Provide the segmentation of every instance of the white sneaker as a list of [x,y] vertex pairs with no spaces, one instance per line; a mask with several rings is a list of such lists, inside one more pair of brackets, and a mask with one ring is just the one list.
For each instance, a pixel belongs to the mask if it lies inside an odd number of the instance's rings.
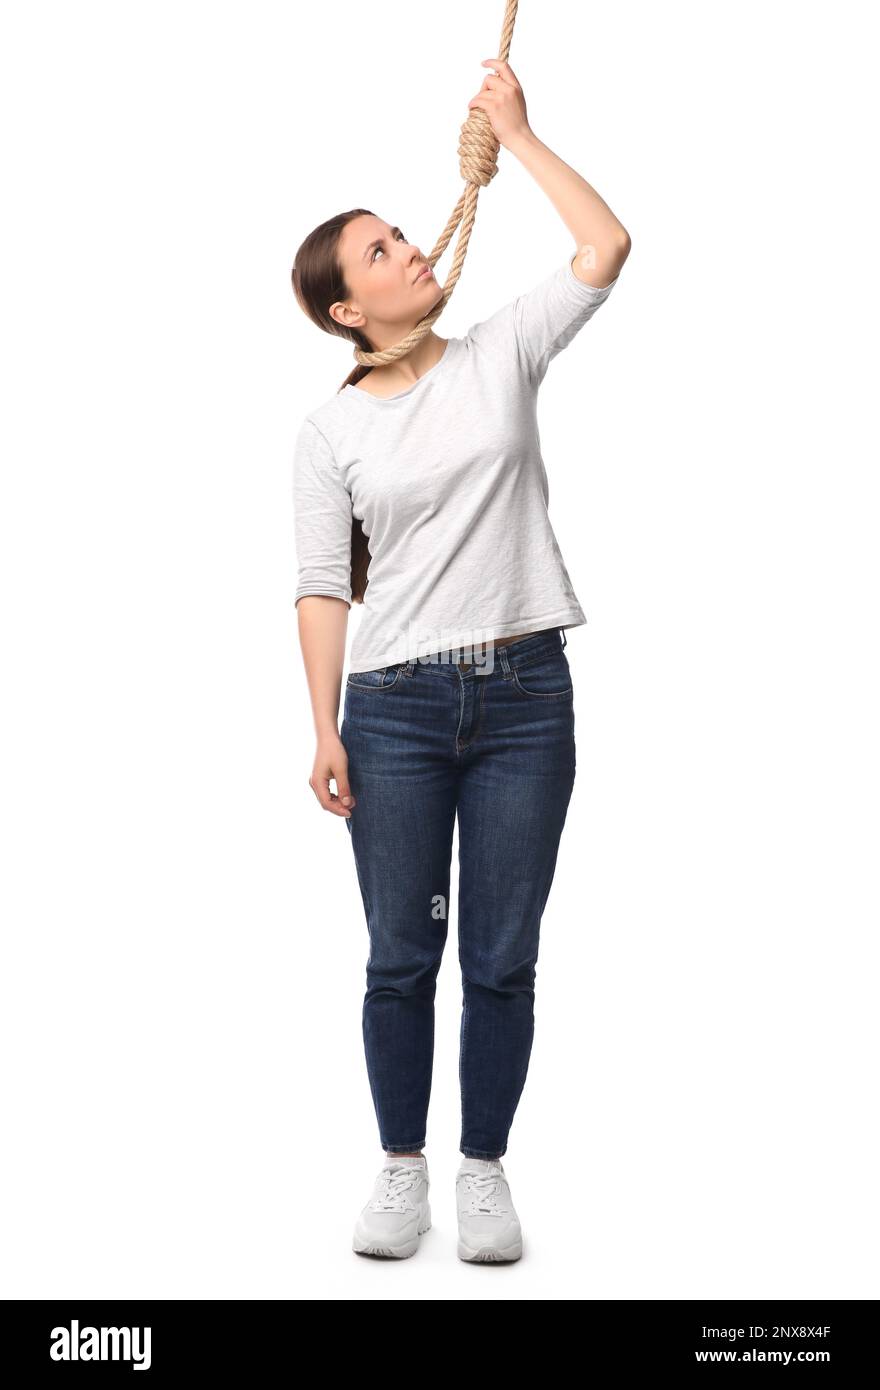
[[428,1199],[429,1181],[427,1162],[425,1156],[386,1156],[385,1162],[376,1180],[372,1197],[362,1210],[356,1222],[352,1245],[356,1253],[402,1258],[412,1256],[418,1248],[420,1236],[431,1227],[431,1213]]
[[489,1262],[515,1261],[522,1256],[522,1233],[520,1223],[512,1202],[509,1185],[500,1159],[486,1160],[463,1157],[456,1179],[456,1190],[458,1217],[458,1255],[462,1260]]

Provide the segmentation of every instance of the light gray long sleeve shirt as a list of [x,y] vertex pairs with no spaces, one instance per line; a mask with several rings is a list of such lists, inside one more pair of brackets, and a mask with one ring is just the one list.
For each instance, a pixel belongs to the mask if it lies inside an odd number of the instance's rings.
[[294,459],[294,513],[298,575],[295,602],[307,595],[331,595],[351,603],[351,518],[361,520],[371,556],[362,615],[351,649],[350,671],[364,671],[432,653],[553,626],[572,627],[585,622],[548,515],[548,487],[536,416],[537,392],[552,359],[573,340],[618,282],[597,289],[579,280],[568,259],[547,278],[447,344],[441,359],[407,390],[383,399],[350,384],[307,415],[297,436]]

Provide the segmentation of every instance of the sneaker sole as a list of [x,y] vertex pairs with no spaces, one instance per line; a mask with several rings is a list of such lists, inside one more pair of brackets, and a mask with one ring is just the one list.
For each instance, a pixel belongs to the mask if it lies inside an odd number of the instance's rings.
[[421,1235],[432,1227],[430,1203],[426,1207],[424,1223],[419,1226],[416,1236],[398,1247],[377,1243],[372,1239],[360,1237],[356,1229],[352,1243],[354,1253],[389,1258],[408,1258],[415,1254],[418,1248]]
[[473,1249],[459,1239],[457,1248],[459,1259],[470,1262],[513,1262],[522,1257],[522,1241],[518,1240],[505,1248],[486,1245]]

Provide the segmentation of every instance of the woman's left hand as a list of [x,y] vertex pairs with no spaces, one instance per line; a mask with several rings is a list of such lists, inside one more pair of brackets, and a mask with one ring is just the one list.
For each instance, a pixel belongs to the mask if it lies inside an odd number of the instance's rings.
[[483,60],[482,66],[492,66],[497,71],[486,75],[480,92],[468,102],[469,109],[478,108],[484,111],[501,146],[507,148],[514,138],[530,129],[527,114],[525,99],[519,83],[509,64],[498,58]]

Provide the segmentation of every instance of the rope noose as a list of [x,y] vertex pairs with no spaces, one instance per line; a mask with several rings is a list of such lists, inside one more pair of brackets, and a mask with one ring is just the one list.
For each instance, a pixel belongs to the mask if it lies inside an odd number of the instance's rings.
[[[441,236],[427,259],[433,269],[445,250],[460,222],[461,228],[448,278],[438,301],[432,309],[400,343],[381,351],[365,352],[356,346],[353,356],[359,364],[370,366],[384,365],[407,355],[427,334],[448,303],[462,270],[475,217],[480,187],[487,186],[498,170],[496,161],[500,146],[486,112],[473,107],[462,127],[459,146],[460,172],[465,181],[465,187]],[[519,0],[507,0],[498,53],[501,59],[507,62]]]

